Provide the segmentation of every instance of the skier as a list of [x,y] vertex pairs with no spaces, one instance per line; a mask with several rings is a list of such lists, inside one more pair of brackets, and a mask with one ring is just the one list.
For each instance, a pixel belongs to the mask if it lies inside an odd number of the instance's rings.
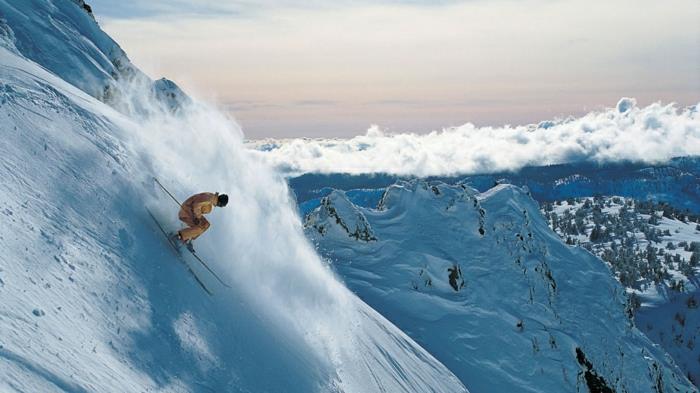
[[198,237],[210,227],[210,223],[203,215],[211,212],[215,206],[222,207],[226,206],[228,202],[228,196],[224,194],[204,192],[189,197],[181,206],[178,216],[181,221],[189,226],[179,231],[173,235],[192,252],[194,252],[192,241]]

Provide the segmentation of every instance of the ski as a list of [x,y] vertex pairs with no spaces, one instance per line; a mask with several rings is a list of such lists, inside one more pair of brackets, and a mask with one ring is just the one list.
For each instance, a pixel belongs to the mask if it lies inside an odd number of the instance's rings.
[[231,286],[221,279],[208,265],[202,258],[197,255],[195,251],[188,250],[211,274],[213,276],[224,286],[228,288],[231,288]]
[[[189,265],[183,258],[178,248],[172,241],[169,237],[167,233],[162,226],[149,209],[146,209],[148,213],[155,223],[161,232],[165,237],[168,243],[176,253],[180,262],[183,263],[189,272],[202,289],[210,296],[213,296],[213,292],[208,288]],[[199,259],[196,255],[195,257]]]
[[[215,277],[217,281],[218,281],[224,286],[231,289],[231,286],[223,280],[220,277],[202,258],[198,256],[195,252],[188,249],[188,250],[206,270],[210,272],[211,275]],[[155,176],[153,179],[162,190],[176,203],[181,207],[181,204],[165,187]]]

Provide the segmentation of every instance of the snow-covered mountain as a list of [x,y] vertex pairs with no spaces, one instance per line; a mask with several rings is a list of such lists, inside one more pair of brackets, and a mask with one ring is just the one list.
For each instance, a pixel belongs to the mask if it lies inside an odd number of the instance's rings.
[[[499,183],[511,184],[527,188],[535,199],[541,202],[552,202],[578,197],[590,197],[598,195],[617,196],[668,203],[677,208],[700,214],[700,157],[696,156],[675,158],[652,166],[641,162],[623,162],[604,164],[585,161],[558,165],[525,167],[517,171],[427,178],[431,180],[439,180],[449,184],[461,183],[466,184],[480,191],[485,191]],[[346,190],[354,202],[370,208],[376,205],[385,188],[398,181],[412,178],[386,174],[351,175],[338,173],[332,174],[308,173],[288,180],[296,195],[302,212],[307,213],[318,205],[321,198],[335,189]],[[367,189],[374,189],[375,193],[369,193]]]
[[670,354],[692,382],[700,384],[700,347],[696,344],[700,336],[700,314],[696,310],[700,296],[698,278],[700,270],[700,217],[680,211],[669,205],[620,197],[597,197],[593,198],[576,198],[544,204],[543,211],[550,225],[567,243],[580,245],[594,253],[609,264],[613,273],[626,288],[634,303],[636,325]]
[[[195,100],[183,99],[176,111],[161,98],[177,98],[174,85],[166,81],[150,83],[99,28],[82,0],[0,1],[0,218],[0,391],[45,392],[264,392],[295,391],[372,392],[459,392],[467,389],[444,365],[340,283],[305,238],[285,181],[268,167],[252,159],[243,147],[240,129],[219,112]],[[228,207],[212,214],[212,229],[196,243],[198,251],[232,286],[230,290],[218,284],[201,266],[191,265],[215,291],[211,298],[193,280],[147,214],[146,206],[171,225],[178,207],[153,185],[152,176],[158,176],[180,199],[202,190],[228,192],[232,198]]]
[[[515,172],[436,178],[430,180],[454,184],[465,184],[484,192],[499,183],[519,185],[526,188],[533,198],[541,202],[544,214],[563,241],[585,247],[606,261],[610,262],[613,275],[623,283],[638,309],[634,315],[637,326],[653,341],[668,351],[687,376],[697,384],[699,368],[697,339],[700,335],[700,325],[695,308],[698,299],[697,266],[692,256],[695,242],[700,242],[697,220],[700,209],[700,159],[696,157],[681,157],[656,165],[637,163],[620,163],[601,165],[587,162],[541,167],[527,167]],[[311,213],[335,188],[342,189],[349,200],[357,206],[375,208],[388,186],[400,181],[400,177],[386,174],[364,175],[332,174],[306,174],[289,180],[303,214]],[[590,242],[590,236],[597,224],[599,228],[596,241]],[[652,219],[650,213],[653,209],[657,218]]]
[[[100,28],[94,18],[91,7],[82,0],[65,0],[60,2],[42,1],[23,1],[1,0],[2,11],[0,18],[0,40],[6,48],[40,65],[86,93],[124,112],[137,112],[153,106],[154,98],[168,108],[174,109],[186,104],[188,97],[171,81],[164,78],[154,81],[134,66],[120,46]],[[150,93],[145,95],[134,94],[135,90]]]
[[567,245],[549,228],[536,203],[525,191],[511,185],[500,185],[482,193],[467,186],[415,180],[388,186],[375,209],[354,205],[343,191],[330,192],[305,219],[306,233],[345,280],[350,288],[431,352],[474,391],[591,392],[690,392],[697,391],[670,357],[635,327],[625,288],[618,283],[602,261],[582,248]]
[[686,213],[668,205],[622,197],[600,197],[576,198],[544,204],[543,213],[552,228],[569,244],[581,245],[609,263],[620,282],[644,298],[645,302],[658,303],[656,286],[661,284],[681,292],[694,289],[693,279],[700,268],[700,216]]

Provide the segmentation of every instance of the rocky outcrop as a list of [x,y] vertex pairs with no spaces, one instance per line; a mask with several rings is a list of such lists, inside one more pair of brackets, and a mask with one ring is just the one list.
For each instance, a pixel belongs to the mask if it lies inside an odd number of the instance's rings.
[[311,213],[305,219],[304,226],[307,228],[314,228],[320,235],[324,236],[331,231],[339,232],[358,241],[368,242],[378,240],[373,232],[371,227],[363,213],[358,210],[347,198],[343,192],[339,191],[335,191],[322,199],[319,207]]

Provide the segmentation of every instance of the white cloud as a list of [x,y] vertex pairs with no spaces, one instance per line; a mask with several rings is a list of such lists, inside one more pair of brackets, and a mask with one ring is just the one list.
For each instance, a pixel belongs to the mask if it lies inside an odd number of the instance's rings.
[[324,173],[386,173],[423,176],[480,173],[518,169],[527,165],[543,165],[584,161],[611,162],[626,161],[660,162],[676,156],[700,155],[700,115],[698,111],[700,104],[681,109],[672,104],[664,105],[657,103],[640,109],[634,99],[623,98],[615,108],[590,113],[580,118],[542,122],[538,125],[494,127],[477,127],[469,123],[461,126],[427,134],[389,134],[374,126],[364,135],[348,139],[313,139],[261,140],[248,142],[248,146],[261,159],[290,174],[317,172]]

